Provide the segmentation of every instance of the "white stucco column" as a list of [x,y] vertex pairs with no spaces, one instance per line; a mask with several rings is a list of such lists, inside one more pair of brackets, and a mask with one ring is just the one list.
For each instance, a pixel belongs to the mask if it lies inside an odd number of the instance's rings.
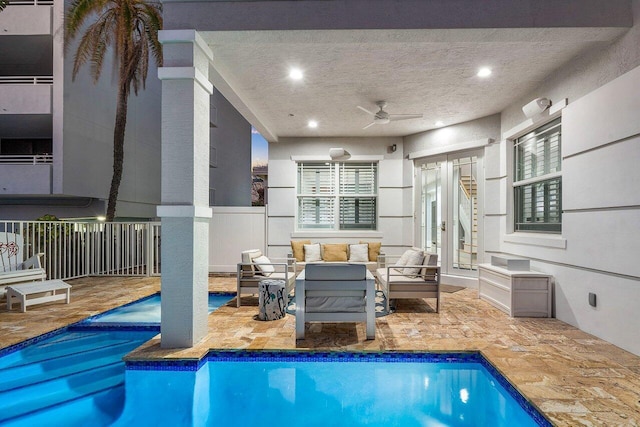
[[209,105],[213,87],[208,78],[208,69],[213,53],[195,30],[166,30],[160,32],[159,39],[163,45],[164,65],[157,71],[162,83],[162,151],[161,192],[162,202],[157,211],[162,223],[162,270],[161,291],[162,295],[161,346],[167,348],[192,347],[207,334],[208,280],[208,240],[211,211],[209,204]]

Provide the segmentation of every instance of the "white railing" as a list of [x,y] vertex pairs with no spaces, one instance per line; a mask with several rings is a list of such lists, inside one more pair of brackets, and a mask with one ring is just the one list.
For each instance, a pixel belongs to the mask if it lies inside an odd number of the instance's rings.
[[53,164],[53,155],[49,154],[40,154],[38,155],[0,155],[0,164],[33,164],[31,165],[40,164]]
[[8,2],[8,6],[13,6],[34,5],[52,5],[54,4],[54,0],[11,0]]
[[0,76],[0,84],[13,85],[17,85],[48,84],[50,85],[53,84],[53,76]]
[[25,259],[36,253],[44,253],[43,263],[48,279],[66,279],[90,276],[160,276],[160,222],[127,222],[117,223],[54,221],[0,221],[0,233],[7,232],[23,235],[24,245],[23,252]]

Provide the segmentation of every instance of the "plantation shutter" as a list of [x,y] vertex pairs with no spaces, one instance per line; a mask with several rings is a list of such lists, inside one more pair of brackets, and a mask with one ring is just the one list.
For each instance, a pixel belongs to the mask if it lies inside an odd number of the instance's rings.
[[515,175],[514,190],[515,212],[515,231],[540,231],[561,232],[561,226],[561,120],[557,119],[516,140],[514,145],[515,153]]
[[334,221],[334,199],[335,175],[333,163],[298,163],[298,228],[302,229],[317,228],[333,228]]
[[339,228],[344,230],[353,229],[376,229],[377,182],[377,163],[345,163],[340,165],[340,175]]

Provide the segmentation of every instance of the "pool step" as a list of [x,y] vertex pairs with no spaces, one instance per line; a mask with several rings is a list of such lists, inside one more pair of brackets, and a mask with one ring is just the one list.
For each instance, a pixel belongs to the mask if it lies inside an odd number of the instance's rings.
[[32,385],[44,381],[80,372],[116,362],[121,360],[122,355],[132,350],[139,345],[139,342],[131,340],[121,340],[110,345],[88,350],[83,352],[59,357],[48,360],[0,369],[0,392]]
[[0,358],[0,368],[22,365],[50,359],[75,353],[79,353],[96,347],[96,344],[104,344],[104,334],[96,333],[87,334],[73,333],[71,337],[66,337],[66,339],[62,339],[40,342],[26,348]]
[[123,362],[119,361],[108,365],[93,369],[40,382],[26,387],[0,392],[0,422],[17,417],[49,407],[81,398],[88,395],[122,385],[124,381],[124,375]]

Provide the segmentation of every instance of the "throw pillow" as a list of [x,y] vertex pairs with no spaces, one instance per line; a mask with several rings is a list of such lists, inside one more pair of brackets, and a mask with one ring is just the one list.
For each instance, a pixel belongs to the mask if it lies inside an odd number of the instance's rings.
[[275,271],[275,267],[271,264],[271,262],[269,258],[265,256],[260,256],[258,257],[253,259],[253,263],[257,264],[257,267],[263,275],[268,276]]
[[348,261],[347,252],[347,244],[323,244],[323,252],[322,259],[327,262],[344,261]]
[[406,267],[402,269],[402,274],[411,278],[415,278],[419,274],[422,267],[422,264],[424,260],[424,252],[420,251],[412,251],[405,265],[412,266],[416,267]]
[[350,253],[349,262],[369,262],[369,251],[368,244],[353,244],[349,246]]
[[305,260],[304,249],[304,245],[307,244],[311,244],[311,240],[292,240],[291,242],[292,254],[295,259],[299,262],[303,262]]
[[393,268],[398,272],[401,273],[403,272],[403,268],[408,262],[413,253],[417,251],[410,249],[405,251],[394,265],[397,268]]
[[381,250],[381,242],[369,242],[361,241],[358,243],[363,244],[368,244],[368,259],[371,261],[377,261],[379,255]]
[[304,262],[315,262],[322,261],[320,250],[320,244],[319,243],[315,244],[303,244],[304,250]]

